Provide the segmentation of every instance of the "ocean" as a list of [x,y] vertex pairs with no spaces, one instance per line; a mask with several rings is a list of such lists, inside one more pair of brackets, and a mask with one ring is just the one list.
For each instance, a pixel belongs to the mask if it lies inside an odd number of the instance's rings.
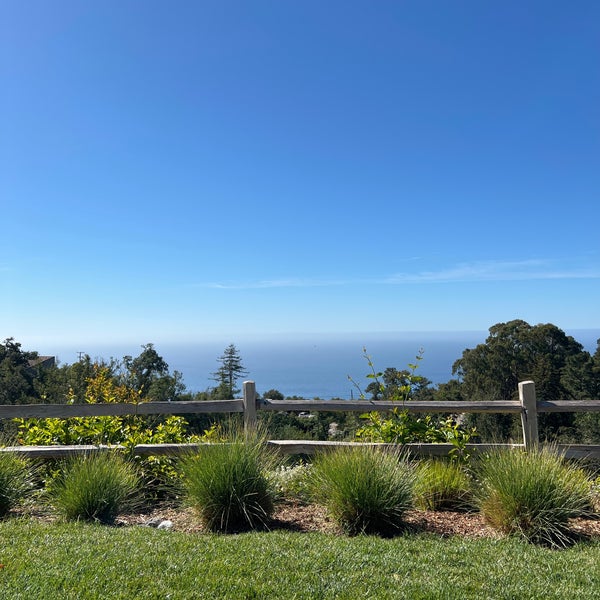
[[[363,347],[371,357],[376,370],[381,371],[388,367],[403,369],[410,363],[415,363],[415,357],[422,348],[423,354],[416,373],[428,378],[436,385],[452,379],[452,364],[461,357],[463,351],[485,341],[488,332],[430,332],[349,334],[332,336],[318,335],[280,335],[269,338],[215,339],[193,343],[155,343],[155,349],[166,360],[171,370],[181,371],[186,388],[191,392],[204,391],[216,384],[210,377],[220,366],[217,359],[231,342],[236,345],[248,374],[243,379],[254,380],[259,394],[275,388],[287,396],[328,399],[335,398],[349,399],[358,397],[360,392],[348,378],[349,376],[364,389],[371,381],[365,377],[371,371],[363,355]],[[79,352],[84,352],[95,358],[121,358],[125,355],[137,356],[141,351],[141,344],[107,346],[93,344],[67,347],[23,348],[27,350],[38,350],[42,354],[55,354],[62,363],[76,362]],[[600,329],[566,330],[589,351],[594,353]]]

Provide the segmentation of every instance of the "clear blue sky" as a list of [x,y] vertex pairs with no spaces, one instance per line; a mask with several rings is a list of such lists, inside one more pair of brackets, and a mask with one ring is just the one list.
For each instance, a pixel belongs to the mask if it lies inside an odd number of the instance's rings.
[[3,0],[0,6],[0,220],[0,337],[13,336],[30,349],[61,340],[146,343],[279,333],[485,330],[494,323],[521,317],[531,323],[552,322],[564,329],[600,327],[600,42],[598,1],[312,1],[158,1]]

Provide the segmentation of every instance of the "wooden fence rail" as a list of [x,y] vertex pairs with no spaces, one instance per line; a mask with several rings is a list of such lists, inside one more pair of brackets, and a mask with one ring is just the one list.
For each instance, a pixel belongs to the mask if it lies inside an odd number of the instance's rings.
[[[0,419],[25,418],[61,418],[103,416],[191,414],[196,413],[243,413],[245,427],[256,425],[257,411],[309,412],[313,411],[342,412],[357,411],[361,412],[380,411],[385,412],[400,405],[392,402],[359,400],[284,400],[258,399],[254,381],[246,381],[243,386],[243,399],[212,401],[119,403],[52,405],[41,404],[31,405],[0,405]],[[538,425],[538,412],[600,412],[600,400],[573,401],[569,400],[537,401],[534,381],[519,382],[519,400],[509,401],[461,401],[457,402],[409,401],[401,406],[411,413],[488,413],[521,414],[523,444],[468,444],[467,449],[474,451],[486,451],[492,448],[531,448],[539,444]],[[41,458],[56,458],[93,451],[105,451],[109,447],[101,446],[78,445],[74,446],[13,446],[0,449]],[[268,442],[285,454],[313,454],[321,449],[342,445],[357,444],[352,442],[313,441],[301,440],[272,440]],[[138,455],[175,455],[196,448],[198,444],[149,444],[136,446],[134,452]],[[414,455],[438,456],[445,455],[454,447],[449,444],[423,444],[407,444]],[[561,445],[568,457],[587,457],[600,458],[600,445]]]

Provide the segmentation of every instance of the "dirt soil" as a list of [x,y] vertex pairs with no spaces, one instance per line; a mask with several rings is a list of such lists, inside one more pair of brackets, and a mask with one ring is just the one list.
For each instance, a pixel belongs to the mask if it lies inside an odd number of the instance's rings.
[[[502,536],[489,526],[480,514],[448,511],[432,511],[410,510],[406,514],[407,529],[412,532],[428,532],[442,537],[457,536],[468,538],[497,538]],[[341,531],[328,516],[325,509],[316,505],[288,501],[278,505],[268,529],[301,532],[321,532],[342,535]],[[190,533],[198,533],[204,531],[194,511],[188,508],[166,508],[162,507],[149,512],[119,516],[116,524],[122,526],[144,525],[150,522],[155,523],[167,519],[173,523],[172,530]],[[576,538],[600,537],[600,520],[576,519],[571,522],[570,527]]]
[[[480,514],[462,512],[409,510],[405,516],[408,531],[413,533],[426,532],[444,537],[459,536],[472,539],[479,538],[498,538],[502,535],[491,528]],[[332,520],[322,506],[291,501],[285,501],[278,505],[268,526],[268,530],[283,530],[297,532],[319,532],[340,535],[344,534]],[[119,515],[114,524],[119,527],[138,526],[156,526],[163,521],[171,521],[173,531],[188,533],[202,533],[204,530],[194,509],[159,505],[151,510],[145,510]],[[571,521],[570,528],[575,539],[600,538],[600,518],[596,519],[575,519]],[[14,515],[52,523],[58,518],[48,509],[36,506],[31,506],[14,512]]]

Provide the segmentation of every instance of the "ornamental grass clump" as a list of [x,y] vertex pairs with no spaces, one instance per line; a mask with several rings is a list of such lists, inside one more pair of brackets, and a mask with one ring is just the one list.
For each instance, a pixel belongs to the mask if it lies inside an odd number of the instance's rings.
[[519,451],[496,452],[481,459],[478,469],[480,482],[478,497],[480,511],[491,526],[504,533],[517,535],[529,541],[554,546],[566,546],[570,541],[568,523],[569,519],[589,516],[591,511],[591,480],[579,466],[567,462],[562,454],[552,447],[545,447],[527,452]]
[[331,516],[344,531],[351,535],[376,533],[382,535],[392,535],[402,529],[404,512],[412,506],[415,474],[405,455],[397,451],[384,450],[366,446],[344,447],[316,456],[310,476],[310,485],[314,499],[326,507]]
[[471,505],[472,500],[471,479],[462,466],[453,461],[432,460],[419,463],[416,469],[415,496],[415,504],[419,509],[438,511],[450,510],[458,511],[467,510]]
[[49,485],[49,495],[52,503],[59,513],[67,520],[80,520],[110,523],[123,510],[136,502],[136,494],[139,490],[139,480],[133,465],[116,452],[102,452],[88,454],[74,458],[64,464],[59,474]]
[[3,517],[21,501],[33,488],[33,481],[34,477],[31,465],[27,460],[10,452],[0,452],[0,517]]
[[274,451],[267,448],[261,435],[246,435],[234,433],[232,441],[207,445],[182,460],[183,484],[188,502],[198,513],[202,522],[207,529],[217,532],[228,532],[267,527],[274,508],[275,489],[271,478],[268,474],[277,467],[278,460]]

